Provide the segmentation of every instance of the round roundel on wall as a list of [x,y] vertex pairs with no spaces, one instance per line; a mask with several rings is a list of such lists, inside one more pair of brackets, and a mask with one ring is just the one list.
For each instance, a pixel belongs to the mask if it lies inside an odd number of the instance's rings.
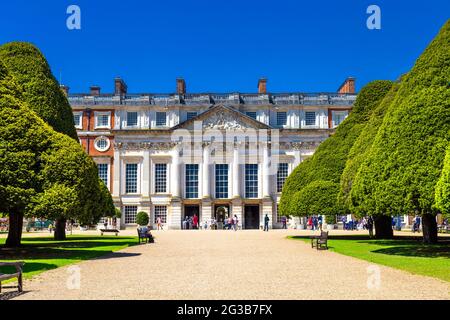
[[102,136],[95,138],[94,143],[95,149],[101,152],[104,152],[108,150],[110,146],[110,141],[107,137],[103,136]]

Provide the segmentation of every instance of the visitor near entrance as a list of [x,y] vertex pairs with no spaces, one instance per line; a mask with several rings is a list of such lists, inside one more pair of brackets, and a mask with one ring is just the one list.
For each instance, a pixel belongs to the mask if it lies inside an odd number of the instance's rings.
[[264,231],[269,231],[269,225],[270,217],[269,219],[268,214],[266,214],[264,220]]

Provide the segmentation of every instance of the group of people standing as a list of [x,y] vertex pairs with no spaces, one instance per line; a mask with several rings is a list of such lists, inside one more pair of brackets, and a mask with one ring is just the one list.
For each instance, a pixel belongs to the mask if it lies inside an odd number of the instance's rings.
[[314,216],[310,216],[307,221],[307,226],[312,230],[318,230],[322,231],[323,221],[323,220],[322,216],[318,216],[312,215]]
[[198,229],[199,220],[197,215],[195,214],[192,216],[186,216],[182,223],[182,228],[186,230],[187,229]]

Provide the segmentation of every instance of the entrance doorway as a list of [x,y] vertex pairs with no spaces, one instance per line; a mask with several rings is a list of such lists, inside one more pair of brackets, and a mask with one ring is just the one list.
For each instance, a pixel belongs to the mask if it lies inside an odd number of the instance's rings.
[[228,219],[230,215],[230,206],[226,204],[223,205],[215,205],[214,208],[214,217],[216,221],[218,230],[219,229],[223,229],[224,224],[227,218]]
[[247,229],[259,229],[260,219],[260,212],[259,205],[245,205],[244,210],[244,218],[245,216],[244,223],[244,228]]
[[193,220],[194,214],[197,215],[198,219],[198,221],[200,224],[199,205],[186,205],[185,204],[184,209],[183,229],[191,229],[192,227],[192,223],[185,223],[187,217],[188,219],[188,221],[192,222]]

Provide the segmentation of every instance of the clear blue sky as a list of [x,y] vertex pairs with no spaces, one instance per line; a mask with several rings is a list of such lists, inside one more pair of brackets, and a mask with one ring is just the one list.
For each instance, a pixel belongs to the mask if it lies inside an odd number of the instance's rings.
[[[49,62],[56,77],[71,87],[71,92],[87,92],[90,85],[100,85],[104,93],[113,91],[113,78],[118,75],[125,79],[131,92],[174,92],[175,78],[181,76],[185,78],[189,92],[255,92],[258,77],[268,77],[268,89],[272,92],[299,91],[308,92],[335,91],[347,75],[357,77],[357,90],[369,81],[377,79],[394,79],[408,70],[450,15],[450,0],[407,1],[403,0],[349,0],[341,1],[259,0],[255,1],[237,0],[149,0],[145,1],[79,0],[37,1],[13,0],[0,3],[0,43],[18,40],[33,42],[42,50]],[[368,30],[366,26],[366,8],[371,4],[379,5],[382,11],[382,30]],[[81,30],[70,31],[66,27],[66,9],[71,3],[81,7]]]

